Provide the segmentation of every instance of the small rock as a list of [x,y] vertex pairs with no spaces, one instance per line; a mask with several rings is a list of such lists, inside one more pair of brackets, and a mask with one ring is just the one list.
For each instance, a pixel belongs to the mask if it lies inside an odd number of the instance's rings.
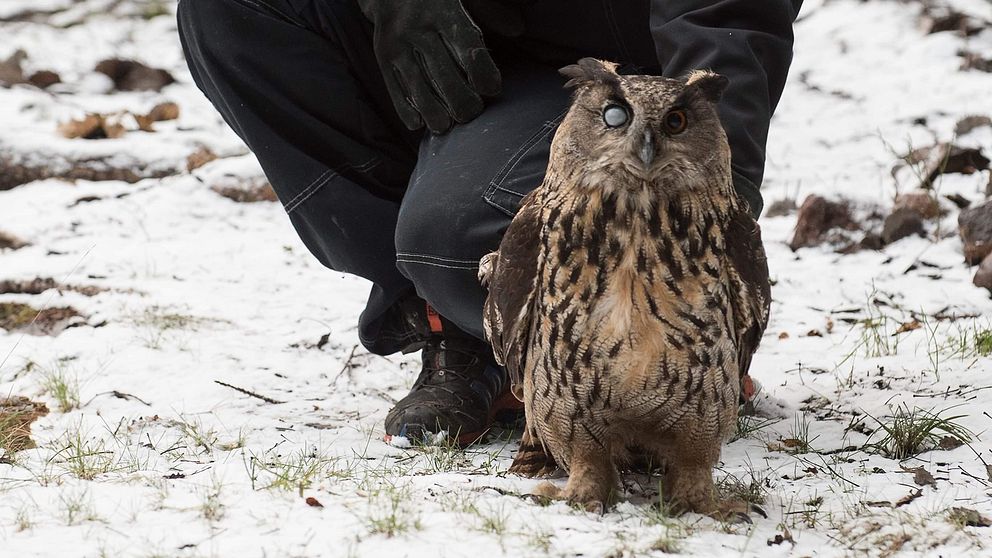
[[985,288],[992,292],[992,254],[988,254],[982,261],[977,272],[976,273],[973,280],[974,285],[981,288]]
[[914,235],[925,236],[926,232],[924,227],[923,220],[917,212],[907,207],[903,207],[895,210],[885,219],[881,235],[882,241],[886,244],[890,244],[908,236]]
[[6,60],[0,61],[0,86],[8,87],[17,84],[24,83],[24,78],[23,71],[21,65],[23,61],[27,58],[26,52],[19,49],[10,56]]
[[831,201],[816,195],[810,195],[804,201],[798,212],[797,222],[792,240],[789,244],[790,248],[795,251],[803,247],[816,246],[822,242],[826,233],[832,229],[839,228],[847,230],[855,230],[859,227],[852,216],[849,204],[844,201]]
[[917,213],[922,219],[933,219],[940,216],[941,210],[938,200],[927,192],[921,192],[917,191],[898,195],[895,200],[894,207],[894,212],[904,208],[909,209]]
[[981,263],[992,250],[992,200],[976,207],[962,210],[958,218],[959,231],[963,244],[965,260],[970,266]]
[[914,174],[922,176],[922,181],[918,186],[923,189],[931,189],[934,183],[940,175],[953,173],[970,174],[989,168],[990,160],[985,156],[980,148],[962,147],[944,142],[932,146],[915,149],[901,158],[901,162],[893,169],[894,173],[907,165],[916,166]]
[[984,115],[971,115],[963,118],[958,121],[955,126],[955,135],[959,136],[967,134],[978,128],[985,127],[992,127],[992,118]]
[[859,243],[859,249],[864,250],[881,250],[884,246],[884,242],[879,234],[872,232],[867,232]]
[[765,217],[769,218],[790,215],[796,211],[797,207],[795,199],[789,198],[784,198],[775,201],[771,204],[770,204],[765,212]]
[[952,173],[972,174],[980,170],[985,170],[989,168],[990,161],[982,152],[980,148],[964,148],[952,145],[944,144],[937,151],[937,156],[930,160],[925,172],[925,179],[921,187],[930,188],[939,175]]
[[60,75],[52,71],[44,70],[34,73],[26,79],[27,81],[40,89],[46,89],[51,86],[62,82],[61,81]]
[[115,59],[107,59],[97,64],[95,71],[108,76],[114,83],[116,89],[120,91],[159,91],[164,87],[175,82],[173,76],[167,71],[150,67],[142,63],[133,60]]

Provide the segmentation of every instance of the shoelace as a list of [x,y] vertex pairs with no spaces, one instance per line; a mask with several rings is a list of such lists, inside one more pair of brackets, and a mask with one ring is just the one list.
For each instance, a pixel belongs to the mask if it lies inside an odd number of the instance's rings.
[[[426,359],[422,371],[415,383],[416,387],[438,383],[442,383],[449,380],[448,375],[453,375],[469,384],[473,379],[468,373],[473,367],[478,365],[478,354],[468,350],[449,346],[441,341],[430,340],[424,350],[429,353],[430,357]],[[440,355],[441,351],[469,357],[465,362],[457,363],[447,363],[443,366],[440,365]],[[431,381],[435,379],[442,380],[438,382]]]

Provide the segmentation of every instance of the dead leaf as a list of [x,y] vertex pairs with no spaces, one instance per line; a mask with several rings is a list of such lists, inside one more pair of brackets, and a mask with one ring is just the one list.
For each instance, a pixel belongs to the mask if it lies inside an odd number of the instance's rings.
[[825,328],[828,334],[833,332],[834,327],[835,323],[834,323],[833,319],[828,317],[827,319]]
[[308,506],[315,507],[324,508],[323,504],[319,502],[316,498],[312,497],[308,497],[304,500]]
[[205,146],[201,146],[187,157],[187,164],[186,166],[188,173],[207,164],[217,159],[219,157],[211,150]]
[[147,116],[155,121],[161,121],[174,120],[179,118],[180,112],[179,106],[173,102],[165,102],[155,105],[150,111]]
[[988,479],[988,480],[992,481],[992,465],[986,464],[985,466]]
[[778,335],[778,339],[782,340],[787,339],[789,338],[789,334],[786,332],[782,332]]
[[965,444],[959,438],[952,436],[943,436],[940,440],[938,445],[939,449],[947,451],[955,449]]
[[114,117],[93,113],[88,113],[81,119],[77,119],[61,124],[58,128],[59,133],[65,137],[71,139],[77,138],[94,140],[99,139],[114,139],[122,137],[127,131],[120,121],[120,116]]
[[270,184],[264,179],[257,180],[246,180],[242,183],[226,185],[214,185],[210,189],[222,196],[239,203],[276,202],[278,199]]
[[992,520],[988,519],[975,510],[961,507],[955,507],[950,510],[947,517],[952,521],[965,526],[978,527],[988,527],[992,526]]
[[0,231],[0,249],[9,249],[16,250],[27,246],[30,244],[13,235]]
[[902,498],[895,503],[894,507],[901,507],[910,503],[916,499],[922,496],[922,489],[917,489],[913,491],[908,495]]
[[9,331],[19,330],[32,335],[56,335],[68,327],[83,320],[81,314],[72,307],[50,307],[39,310],[29,305],[13,302],[0,302],[0,328]]
[[893,504],[888,501],[869,501],[864,503],[869,507],[884,508],[892,508]]
[[138,125],[138,129],[141,131],[150,132],[155,132],[153,125],[155,121],[153,118],[147,115],[134,115],[134,118]]
[[808,337],[823,337],[823,335],[820,331],[816,329],[811,329],[813,330],[808,331],[806,335]]
[[7,398],[0,398],[0,448],[6,453],[12,453],[37,446],[30,437],[30,428],[32,423],[39,418],[48,414],[49,410],[45,404],[34,402],[25,397],[18,396]]
[[906,322],[900,325],[893,335],[896,335],[919,329],[922,327],[922,323],[915,319],[909,322]]
[[770,546],[776,545],[780,545],[784,542],[788,542],[794,545],[795,543],[790,531],[785,527],[783,527],[783,533],[774,535],[776,536],[767,540],[767,545]]
[[936,486],[936,481],[932,474],[926,470],[923,466],[913,468],[901,467],[904,472],[910,473],[914,473],[914,483],[920,486],[924,486],[928,485],[932,486]]

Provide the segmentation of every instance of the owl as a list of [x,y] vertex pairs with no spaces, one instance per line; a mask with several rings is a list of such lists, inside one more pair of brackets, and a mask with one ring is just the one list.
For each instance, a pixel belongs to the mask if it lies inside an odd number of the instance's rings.
[[759,227],[732,186],[730,149],[715,108],[728,80],[711,72],[695,71],[683,79],[617,74],[615,64],[587,58],[561,70],[574,92],[571,107],[555,135],[545,181],[524,199],[497,249],[480,261],[480,281],[490,290],[484,308],[484,326],[497,359],[510,374],[513,392],[525,405],[526,427],[511,472],[536,477],[561,467],[570,475],[563,491],[545,482],[538,491],[594,510],[616,502],[619,485],[618,469],[632,458],[630,447],[663,466],[662,495],[675,510],[697,512],[725,519],[747,519],[748,504],[718,497],[712,477],[723,442],[735,429],[741,385],[769,318],[770,282]]

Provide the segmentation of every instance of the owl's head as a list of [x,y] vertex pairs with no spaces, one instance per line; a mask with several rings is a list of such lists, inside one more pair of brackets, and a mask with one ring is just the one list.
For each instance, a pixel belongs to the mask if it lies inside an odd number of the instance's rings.
[[582,176],[593,182],[599,182],[606,176],[634,178],[654,183],[662,182],[673,187],[714,184],[714,178],[729,177],[730,150],[715,107],[728,83],[727,78],[708,71],[695,71],[682,80],[640,75],[618,75],[615,64],[585,57],[576,64],[561,69],[560,73],[570,79],[566,85],[575,89],[572,106],[557,133],[552,150],[552,160],[566,159],[569,163],[582,165]]

